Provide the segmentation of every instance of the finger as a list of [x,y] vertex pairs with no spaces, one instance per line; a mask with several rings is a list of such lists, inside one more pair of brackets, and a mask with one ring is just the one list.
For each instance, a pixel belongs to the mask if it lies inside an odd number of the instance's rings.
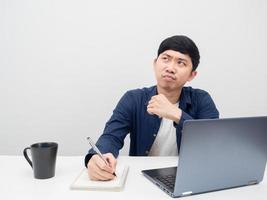
[[147,105],[147,107],[151,108],[160,107],[160,103],[156,102],[154,102],[152,103]]
[[153,108],[153,105],[148,105],[147,108]]
[[153,109],[154,110],[153,108],[147,108],[147,112],[152,115],[154,115]]
[[97,179],[102,180],[110,180],[114,178],[114,175],[113,174],[101,169],[102,168],[100,168],[95,164],[93,165],[91,165],[89,171],[90,169],[89,173],[90,171],[89,175]]
[[100,167],[99,168],[103,169],[101,168],[105,167],[103,166],[106,165],[106,164],[100,156],[96,154],[97,155],[95,155],[90,159],[93,160],[96,165]]
[[160,113],[162,113],[159,111],[161,110],[155,107],[151,108],[149,108],[146,110],[154,115],[158,115],[158,117],[162,117]]
[[114,177],[115,176],[111,173],[109,173],[103,170],[99,169],[95,171],[94,175],[101,180],[112,180]]
[[156,98],[160,95],[155,95],[150,98],[153,100],[158,99]]
[[150,99],[152,99],[157,101],[165,97],[163,94],[159,94],[154,96]]
[[102,170],[106,171],[110,173],[112,173],[113,170],[112,170],[110,166],[105,163],[99,155],[95,155],[90,159],[89,164],[90,165],[95,168],[95,166],[96,166]]
[[113,169],[108,165],[99,157],[96,159],[96,164],[98,167],[99,168],[102,170],[107,171],[105,172],[113,173]]
[[100,181],[105,181],[110,180],[113,178],[108,178],[104,176],[103,175],[96,172],[92,173],[91,173],[89,177],[91,180]]
[[117,162],[116,158],[110,153],[106,154],[105,155],[105,156],[107,160],[110,165],[110,166],[113,170],[113,173],[115,171]]
[[104,177],[102,177],[95,172],[89,172],[88,174],[90,179],[94,181],[104,180]]
[[147,109],[148,114],[153,115],[153,113],[148,110]]
[[153,106],[152,105],[148,105],[150,106],[147,106],[147,110],[152,111],[153,110]]
[[155,99],[151,99],[148,103],[149,104],[153,104],[155,101]]
[[103,177],[97,173],[97,168],[96,164],[92,161],[88,163],[88,171],[87,169],[88,173],[88,177],[92,180],[103,180],[106,178],[104,177]]

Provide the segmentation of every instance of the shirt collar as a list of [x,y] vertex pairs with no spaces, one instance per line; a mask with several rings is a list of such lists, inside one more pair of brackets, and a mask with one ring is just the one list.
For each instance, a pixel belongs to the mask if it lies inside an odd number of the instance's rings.
[[179,102],[180,108],[185,109],[187,105],[191,105],[192,103],[192,101],[189,90],[188,91],[188,87],[183,87],[181,93]]
[[144,103],[145,107],[146,105],[147,107],[148,103],[152,97],[153,96],[157,95],[158,94],[157,91],[157,87],[156,86],[152,86],[151,88],[150,86],[148,93],[147,94],[147,98],[145,102]]

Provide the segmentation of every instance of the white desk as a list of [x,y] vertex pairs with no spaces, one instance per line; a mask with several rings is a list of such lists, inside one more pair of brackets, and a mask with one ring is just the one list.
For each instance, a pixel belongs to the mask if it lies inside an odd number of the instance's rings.
[[[57,157],[56,174],[54,178],[42,180],[34,179],[32,170],[26,161],[23,156],[0,156],[0,193],[1,199],[20,200],[38,200],[42,199],[49,200],[66,200],[70,199],[81,200],[108,200],[133,199],[137,200],[142,199],[173,199],[166,194],[149,181],[141,173],[141,169],[175,166],[178,160],[174,157],[120,157],[118,162],[126,162],[130,167],[128,176],[124,190],[121,192],[76,191],[68,189],[70,185],[84,166],[83,161],[83,157]],[[243,200],[249,199],[258,200],[267,200],[267,173],[265,173],[265,180],[258,185],[250,186],[227,190],[179,198],[189,200],[193,199],[218,200],[227,200],[231,199],[236,200],[238,199]]]

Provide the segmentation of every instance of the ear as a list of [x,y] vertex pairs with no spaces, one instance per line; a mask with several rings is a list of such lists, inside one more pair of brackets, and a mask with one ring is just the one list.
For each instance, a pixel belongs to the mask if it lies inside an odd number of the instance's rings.
[[191,81],[192,80],[196,77],[197,73],[197,71],[192,71],[187,81]]

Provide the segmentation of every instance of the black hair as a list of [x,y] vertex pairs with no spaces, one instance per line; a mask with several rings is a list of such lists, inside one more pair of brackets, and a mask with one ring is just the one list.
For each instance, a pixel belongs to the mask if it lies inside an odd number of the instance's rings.
[[177,35],[164,39],[161,43],[158,50],[158,56],[162,53],[167,50],[172,50],[177,51],[183,54],[188,54],[191,59],[193,67],[193,71],[196,70],[197,67],[199,63],[200,57],[199,51],[196,45],[191,39],[186,36],[182,35]]

